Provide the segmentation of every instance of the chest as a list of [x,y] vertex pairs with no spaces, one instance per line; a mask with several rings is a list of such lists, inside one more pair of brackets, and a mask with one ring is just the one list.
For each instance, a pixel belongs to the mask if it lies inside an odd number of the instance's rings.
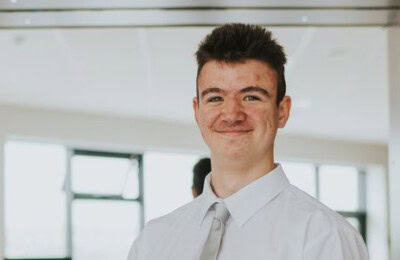
[[[259,224],[254,227],[250,225],[245,227],[240,228],[228,222],[227,228],[224,235],[220,249],[218,260],[241,260],[246,259],[259,260],[264,259],[275,260],[273,259],[298,260],[302,252],[301,232],[268,225],[260,227]],[[198,260],[205,241],[206,241],[211,223],[205,223],[205,228],[200,228],[191,226],[181,227],[177,227],[171,230],[155,243],[154,242],[151,249],[147,251],[143,259],[174,260]]]
[[234,229],[227,232],[220,249],[219,260],[237,260],[241,259],[264,260],[280,260],[284,259],[287,260],[297,260],[301,259],[303,247],[300,237],[298,233],[294,233],[290,236],[282,234],[282,232],[277,232],[273,229],[265,230],[260,229],[256,230],[234,230]]

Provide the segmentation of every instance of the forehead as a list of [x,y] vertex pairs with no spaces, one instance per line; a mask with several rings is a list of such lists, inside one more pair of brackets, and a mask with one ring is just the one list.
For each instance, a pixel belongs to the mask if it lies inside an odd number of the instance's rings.
[[230,87],[238,87],[257,86],[269,88],[276,86],[277,80],[277,74],[271,66],[265,62],[252,59],[241,62],[230,62],[230,63],[212,60],[206,63],[201,70],[198,80],[198,85],[199,89],[210,87],[224,88],[227,84]]

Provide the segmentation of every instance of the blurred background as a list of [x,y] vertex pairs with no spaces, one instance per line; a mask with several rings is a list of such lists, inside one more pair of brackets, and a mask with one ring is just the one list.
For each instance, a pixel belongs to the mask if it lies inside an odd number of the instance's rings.
[[229,22],[255,23],[267,27],[284,47],[288,57],[286,69],[287,93],[293,100],[291,116],[286,128],[279,133],[276,145],[276,160],[282,164],[291,182],[340,213],[361,232],[367,244],[371,260],[400,259],[400,192],[391,188],[400,185],[398,166],[400,162],[400,78],[400,41],[399,22],[400,2],[387,0],[263,1],[214,1],[68,0],[5,0],[0,2],[0,211],[0,259],[27,259],[122,260],[126,258],[130,245],[147,221],[165,214],[192,200],[192,168],[199,159],[208,156],[208,151],[202,140],[195,123],[192,110],[192,99],[195,95],[196,64],[194,54],[202,38],[218,25]]

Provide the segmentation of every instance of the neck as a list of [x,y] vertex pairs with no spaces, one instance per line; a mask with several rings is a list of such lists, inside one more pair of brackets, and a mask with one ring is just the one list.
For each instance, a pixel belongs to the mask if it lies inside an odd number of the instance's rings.
[[273,170],[275,166],[273,155],[271,155],[261,159],[255,160],[249,160],[245,161],[241,160],[223,161],[219,160],[216,158],[212,157],[212,167],[211,186],[215,194],[220,198],[224,199],[235,193],[244,187]]

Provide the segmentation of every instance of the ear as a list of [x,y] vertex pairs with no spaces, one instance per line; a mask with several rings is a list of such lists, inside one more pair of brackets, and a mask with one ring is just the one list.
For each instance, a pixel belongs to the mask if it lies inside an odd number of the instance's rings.
[[192,192],[193,198],[199,197],[198,196],[197,190],[193,187],[192,188]]
[[195,119],[197,124],[198,124],[198,114],[199,106],[198,108],[199,104],[196,96],[195,98],[194,96],[193,101],[193,107]]
[[291,100],[290,96],[285,96],[279,105],[279,128],[284,128],[289,118],[291,106]]

